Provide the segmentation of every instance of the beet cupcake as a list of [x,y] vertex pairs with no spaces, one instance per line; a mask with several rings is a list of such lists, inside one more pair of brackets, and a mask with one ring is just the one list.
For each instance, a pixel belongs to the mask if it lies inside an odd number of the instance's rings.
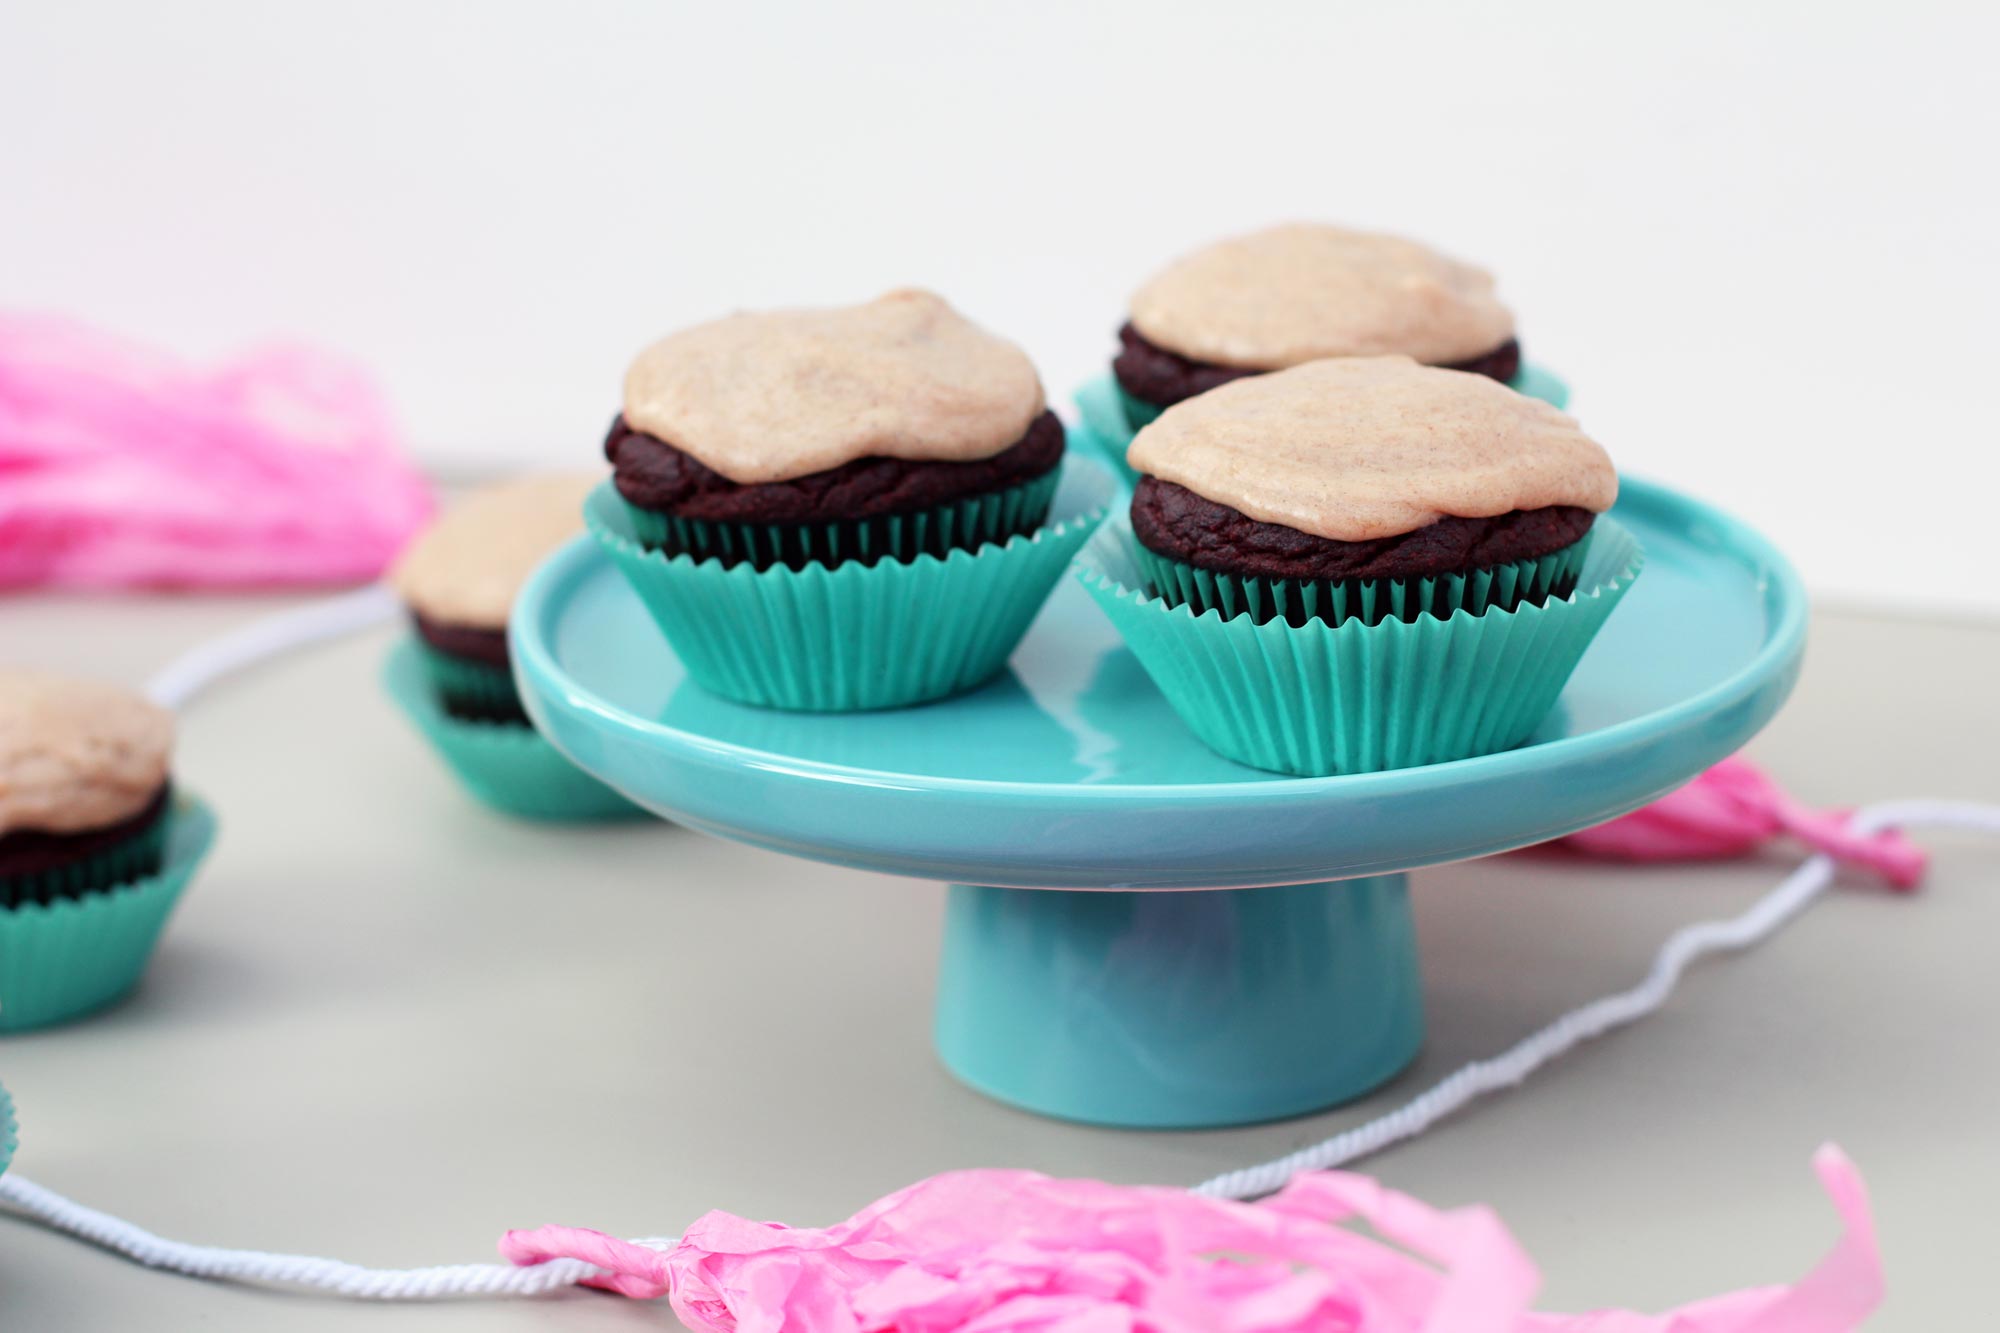
[[971,688],[997,673],[1109,497],[1108,479],[1085,470],[1064,483],[1064,435],[1032,364],[1019,348],[977,327],[930,292],[901,290],[860,306],[738,314],[667,337],[642,353],[626,374],[624,408],[605,442],[614,477],[587,505],[587,517],[698,685],[741,702],[791,709],[835,711],[908,705]]
[[531,728],[512,680],[507,634],[509,613],[519,588],[545,557],[583,531],[582,504],[596,478],[580,474],[521,478],[476,492],[452,507],[402,552],[389,579],[410,610],[413,635],[392,651],[386,674],[391,693],[475,797],[509,814],[551,819],[585,819],[638,814],[638,809],[564,758]]
[[213,821],[199,803],[176,795],[168,774],[174,731],[172,715],[137,694],[111,685],[31,672],[0,672],[0,1031],[42,1025],[102,1006],[136,985],[168,916],[212,837]]
[[1323,360],[1223,386],[1166,411],[1132,441],[1128,462],[1139,475],[1127,524],[1101,534],[1080,561],[1085,580],[1178,712],[1216,750],[1254,766],[1315,775],[1438,762],[1521,744],[1552,705],[1585,647],[1639,569],[1637,543],[1603,513],[1615,501],[1618,479],[1607,454],[1561,411],[1477,374],[1423,366],[1405,356]]
[[1491,274],[1405,238],[1317,224],[1289,224],[1226,240],[1185,256],[1154,276],[1133,296],[1109,383],[1086,390],[1080,401],[1092,426],[1118,448],[1167,407],[1235,380],[1328,358],[1403,354],[1425,364],[1477,373],[1560,402],[1560,385],[1524,372],[1513,316],[1496,297]]

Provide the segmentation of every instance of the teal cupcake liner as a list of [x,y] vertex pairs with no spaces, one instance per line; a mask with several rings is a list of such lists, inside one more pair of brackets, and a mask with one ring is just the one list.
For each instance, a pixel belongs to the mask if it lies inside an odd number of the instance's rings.
[[178,792],[164,820],[164,854],[158,872],[108,890],[0,910],[0,1033],[45,1027],[99,1010],[122,998],[138,984],[171,912],[213,842],[217,823],[207,806],[192,796]]
[[11,1100],[4,1086],[0,1086],[0,1175],[4,1175],[18,1146],[18,1124],[15,1117]]
[[1157,419],[1166,409],[1161,406],[1140,400],[1118,385],[1114,377],[1113,384],[1118,397],[1122,416],[1129,432],[1134,434]]
[[74,862],[32,874],[0,877],[0,909],[102,891],[158,873],[161,866],[171,810],[163,810],[160,816],[124,840]]
[[481,802],[508,815],[550,821],[588,821],[641,816],[646,812],[572,763],[524,721],[466,719],[448,713],[435,688],[420,641],[411,635],[393,647],[384,665],[385,688],[468,791]]
[[1087,460],[1069,459],[1051,511],[1059,520],[1004,542],[901,561],[757,569],[646,549],[630,525],[629,511],[607,482],[585,501],[586,523],[640,598],[694,682],[711,692],[742,703],[798,711],[856,711],[913,705],[969,690],[999,673],[1076,551],[1105,516],[1114,490],[1110,477]]
[[1059,468],[1004,491],[971,497],[911,514],[820,524],[778,524],[719,523],[685,519],[634,506],[620,499],[639,545],[671,555],[687,554],[698,560],[718,559],[725,565],[744,563],[758,570],[781,566],[797,570],[813,564],[832,566],[848,562],[870,565],[886,560],[908,562],[922,555],[942,557],[957,549],[973,550],[1036,530],[1044,522],[1057,485]]
[[1468,573],[1412,579],[1299,580],[1217,574],[1157,553],[1134,541],[1134,553],[1148,592],[1171,606],[1186,606],[1197,615],[1214,608],[1226,619],[1247,614],[1255,624],[1279,619],[1297,628],[1315,620],[1335,626],[1353,619],[1370,626],[1387,619],[1410,621],[1423,614],[1444,619],[1462,610],[1474,615],[1541,603],[1573,592],[1593,538],[1591,532],[1570,545],[1538,559],[1509,562]]
[[1129,522],[1121,517],[1101,530],[1079,555],[1074,571],[1181,719],[1210,749],[1255,768],[1306,776],[1361,773],[1446,762],[1504,750],[1525,743],[1552,707],[1589,644],[1641,570],[1644,556],[1634,536],[1610,518],[1599,518],[1573,594],[1505,610],[1330,625],[1316,620],[1299,626],[1168,605],[1147,593]]
[[[1125,462],[1125,452],[1137,431],[1157,417],[1163,410],[1127,395],[1113,375],[1105,374],[1085,383],[1075,392],[1074,401],[1086,430],[1078,433],[1082,438],[1073,442],[1082,444],[1102,459],[1128,487],[1136,483],[1137,473]],[[1559,408],[1566,407],[1569,396],[1568,386],[1551,372],[1525,362],[1510,384],[1516,391],[1544,400]]]
[[458,657],[440,650],[418,637],[414,641],[432,686],[447,705],[489,716],[524,719],[525,715],[510,671],[506,668]]
[[1128,490],[1136,484],[1138,473],[1126,462],[1126,451],[1136,430],[1128,420],[1124,405],[1126,396],[1113,376],[1107,374],[1086,382],[1075,392],[1074,399],[1084,430],[1070,434],[1070,443],[1083,445],[1105,464]]

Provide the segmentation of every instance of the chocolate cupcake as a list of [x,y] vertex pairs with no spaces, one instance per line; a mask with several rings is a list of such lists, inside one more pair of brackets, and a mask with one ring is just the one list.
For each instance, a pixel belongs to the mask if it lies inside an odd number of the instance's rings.
[[390,573],[390,582],[409,608],[414,633],[390,656],[386,676],[390,691],[468,789],[485,803],[510,814],[547,819],[592,819],[639,814],[628,801],[573,765],[532,729],[512,679],[507,633],[509,615],[518,590],[542,560],[583,530],[582,505],[596,479],[586,475],[548,475],[518,479],[476,492],[451,508],[405,550]]
[[587,520],[699,686],[739,702],[795,710],[838,711],[905,706],[970,689],[997,674],[1076,548],[1105,513],[1111,479],[1092,465],[1066,472],[1063,427],[1047,409],[1037,372],[1019,348],[979,329],[927,291],[897,291],[859,307],[736,315],[671,336],[643,352],[626,375],[623,411],[605,445],[615,476],[586,506]]
[[1019,348],[979,329],[931,293],[905,289],[856,307],[738,314],[669,336],[641,353],[626,375],[624,408],[605,441],[616,484],[648,548],[761,569],[909,559],[976,547],[1036,529],[1045,517],[1064,447],[1063,426],[1047,408],[1035,369]]
[[1134,430],[1168,407],[1232,381],[1327,358],[1404,355],[1427,364],[1513,381],[1522,365],[1512,314],[1495,298],[1493,278],[1486,272],[1404,238],[1316,224],[1288,224],[1217,243],[1178,260],[1152,278],[1134,295],[1112,369]]
[[467,496],[415,539],[392,568],[389,580],[408,608],[441,701],[450,714],[463,719],[527,723],[511,677],[507,638],[508,614],[521,585],[538,564],[565,541],[583,532],[582,504],[596,479],[579,474],[525,477],[489,487]]
[[1211,748],[1251,766],[1308,776],[1363,772],[1464,758],[1522,744],[1550,709],[1589,642],[1640,570],[1641,554],[1627,531],[1603,515],[1616,497],[1617,476],[1605,452],[1560,411],[1479,375],[1420,365],[1406,356],[1322,360],[1222,386],[1167,410],[1132,441],[1128,460],[1139,476],[1127,522],[1103,531],[1079,557],[1078,574],[1178,714]]
[[102,891],[158,872],[171,793],[167,767],[174,734],[172,715],[143,697],[111,685],[30,672],[0,672],[0,908]]
[[1226,386],[1168,411],[1134,438],[1127,460],[1138,474],[1130,520],[1162,598],[1194,607],[1289,621],[1400,618],[1536,602],[1571,591],[1594,519],[1616,499],[1616,473],[1604,451],[1559,410],[1478,375],[1422,366],[1407,357],[1356,357],[1321,361]]
[[216,823],[206,807],[171,783],[169,771],[174,729],[171,715],[137,694],[109,685],[27,672],[0,672],[0,1032],[41,1027],[103,1008],[137,985],[170,914],[212,842]]

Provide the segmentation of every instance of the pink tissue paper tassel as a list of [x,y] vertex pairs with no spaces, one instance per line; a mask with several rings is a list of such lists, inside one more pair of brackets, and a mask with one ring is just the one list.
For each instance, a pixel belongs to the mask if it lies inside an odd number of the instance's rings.
[[1715,765],[1688,785],[1628,815],[1558,840],[1558,844],[1590,855],[1628,861],[1719,859],[1746,855],[1771,838],[1787,833],[1816,850],[1875,873],[1899,889],[1913,889],[1922,879],[1927,863],[1926,852],[1894,830],[1868,835],[1856,833],[1848,825],[1846,812],[1818,812],[1795,801],[1754,765],[1738,756]]
[[[1653,1315],[1616,1311],[1568,1315],[1531,1312],[1540,1273],[1495,1214],[1483,1206],[1441,1211],[1354,1173],[1305,1173],[1266,1201],[1244,1204],[1167,1188],[1129,1187],[1000,1169],[942,1174],[884,1198],[838,1226],[802,1230],[710,1212],[671,1250],[658,1251],[578,1228],[551,1227],[507,1233],[500,1252],[517,1265],[577,1257],[611,1270],[595,1284],[641,1300],[667,1295],[677,1316],[700,1333],[1663,1333],[1845,1333],[1874,1310],[1883,1295],[1880,1262],[1864,1185],[1851,1163],[1831,1145],[1816,1155],[1815,1166],[1846,1231],[1820,1264],[1796,1284],[1738,1291]],[[1382,1241],[1341,1226],[1355,1220],[1369,1224]]]
[[428,487],[401,454],[386,407],[364,371],[322,353],[292,347],[267,350],[214,370],[196,369],[160,353],[58,317],[0,313],[0,581],[0,586],[263,586],[355,582],[375,578],[433,510]]

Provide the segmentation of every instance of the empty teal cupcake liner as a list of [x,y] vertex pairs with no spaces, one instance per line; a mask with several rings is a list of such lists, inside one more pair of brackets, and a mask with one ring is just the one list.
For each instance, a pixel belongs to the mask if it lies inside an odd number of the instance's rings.
[[646,812],[568,760],[526,722],[475,720],[454,716],[445,709],[424,662],[420,642],[411,635],[393,647],[384,666],[384,684],[390,694],[461,783],[479,801],[503,813],[524,818],[554,821],[587,821],[640,816]]
[[1540,603],[1573,591],[1593,537],[1588,533],[1576,542],[1539,559],[1510,562],[1467,573],[1416,579],[1356,579],[1340,581],[1259,578],[1215,573],[1156,553],[1135,541],[1133,551],[1148,591],[1171,606],[1187,606],[1197,615],[1214,608],[1226,619],[1247,614],[1255,624],[1278,619],[1296,627],[1314,621],[1337,625],[1353,619],[1370,626],[1386,619],[1412,620],[1423,614],[1443,618],[1462,610],[1474,614]]
[[1507,610],[1328,625],[1316,620],[1300,626],[1172,606],[1147,593],[1128,520],[1120,519],[1100,530],[1078,557],[1075,572],[1170,704],[1194,734],[1218,753],[1252,767],[1304,776],[1362,773],[1446,762],[1513,748],[1526,742],[1556,701],[1589,644],[1641,570],[1644,555],[1633,535],[1610,518],[1599,518],[1573,594]]
[[1003,491],[971,497],[916,513],[834,523],[773,525],[688,520],[631,505],[620,499],[639,544],[671,555],[688,554],[699,560],[715,558],[726,564],[746,563],[757,569],[781,566],[797,569],[813,564],[876,563],[884,560],[911,561],[921,555],[943,556],[955,549],[974,549],[1032,531],[1043,524],[1057,485],[1058,469]]
[[742,703],[798,711],[857,711],[913,705],[972,689],[1000,672],[1074,554],[1106,514],[1114,488],[1108,475],[1087,460],[1069,459],[1064,464],[1062,492],[1052,503],[1057,520],[1003,542],[900,561],[760,569],[647,549],[636,537],[626,507],[607,482],[586,500],[585,521],[650,613],[692,679],[711,692]]
[[510,670],[506,668],[458,657],[440,650],[418,637],[413,640],[432,685],[445,702],[485,714],[525,716]]
[[120,842],[74,862],[32,874],[0,877],[0,909],[104,890],[157,873],[160,869],[169,821],[170,807],[145,827]]
[[189,794],[177,793],[165,818],[163,856],[157,872],[110,889],[0,910],[0,1033],[45,1027],[100,1010],[126,995],[138,984],[175,905],[213,842],[217,822],[207,806]]
[[[1157,417],[1163,410],[1127,395],[1113,375],[1105,374],[1085,383],[1073,395],[1079,414],[1087,429],[1081,442],[1094,451],[1128,487],[1136,483],[1137,475],[1125,461],[1125,452],[1137,431]],[[1526,362],[1509,384],[1517,391],[1544,400],[1561,409],[1567,405],[1569,395],[1567,385],[1553,373]]]

